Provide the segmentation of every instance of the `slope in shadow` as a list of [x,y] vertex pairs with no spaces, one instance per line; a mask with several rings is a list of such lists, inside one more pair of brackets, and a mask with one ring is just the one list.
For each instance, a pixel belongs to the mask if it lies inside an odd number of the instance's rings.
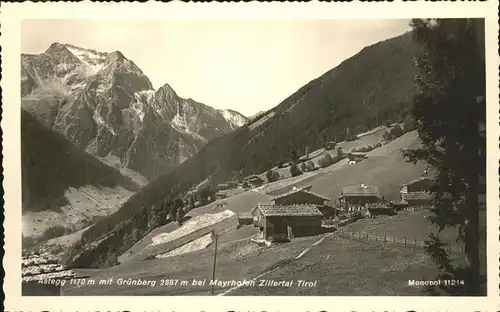
[[104,164],[92,156],[79,149],[57,133],[44,126],[28,112],[22,109],[21,122],[21,147],[22,169],[22,195],[23,211],[39,211],[50,210],[59,211],[60,207],[70,203],[65,197],[64,192],[70,187],[76,188],[87,185],[114,187],[120,185],[131,191],[138,191],[140,187],[129,178],[124,176],[117,170]]

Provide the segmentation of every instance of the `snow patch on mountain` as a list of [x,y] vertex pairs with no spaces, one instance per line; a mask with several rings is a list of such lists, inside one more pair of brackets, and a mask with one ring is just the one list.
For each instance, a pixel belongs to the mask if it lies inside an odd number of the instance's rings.
[[223,110],[219,110],[219,111],[223,117],[231,126],[234,129],[238,128],[244,125],[248,122],[248,119],[239,113],[236,112],[231,110],[225,109]]
[[105,122],[101,115],[99,114],[97,110],[95,110],[93,116],[93,120],[98,124],[104,127],[109,130],[112,134],[112,135],[116,136],[116,133],[113,128],[109,124]]
[[[172,118],[171,124],[173,128],[180,132],[185,133],[203,142],[207,142],[207,139],[191,129],[190,130],[189,124],[186,118],[186,114],[180,114],[180,108],[181,107],[177,106],[177,111],[176,115]],[[191,121],[196,121],[196,117],[192,116]]]
[[148,106],[149,106],[154,95],[155,91],[153,90],[143,90],[134,93],[134,97],[136,101],[136,102],[132,103],[131,108],[133,112],[137,115],[141,123],[142,123],[145,115],[147,105]]
[[79,47],[67,44],[64,46],[74,55],[81,61],[88,66],[93,74],[97,73],[100,70],[104,67],[106,58],[109,55],[106,53],[98,52],[94,50],[86,49]]

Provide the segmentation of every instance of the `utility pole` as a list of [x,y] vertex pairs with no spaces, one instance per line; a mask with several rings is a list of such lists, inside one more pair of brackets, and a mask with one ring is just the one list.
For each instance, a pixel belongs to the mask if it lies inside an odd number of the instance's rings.
[[212,296],[214,293],[214,287],[215,275],[216,267],[217,251],[218,237],[216,233],[214,232],[212,232],[215,237],[215,247],[214,256],[213,267],[212,282],[212,286],[211,290]]

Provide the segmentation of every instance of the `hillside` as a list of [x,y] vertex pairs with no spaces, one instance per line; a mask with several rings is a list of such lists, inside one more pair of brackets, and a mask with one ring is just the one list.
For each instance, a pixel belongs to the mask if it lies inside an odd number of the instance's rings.
[[96,216],[103,216],[117,210],[123,202],[141,188],[129,178],[124,176],[117,170],[106,165],[73,145],[64,138],[43,125],[28,112],[22,109],[21,122],[22,192],[23,226],[23,236],[37,236],[43,233],[47,228],[55,226],[79,226]]
[[118,159],[122,168],[135,170],[149,179],[155,178],[193,155],[209,140],[232,131],[247,123],[247,118],[232,110],[218,110],[192,99],[186,99],[179,97],[171,86],[166,83],[155,91],[150,80],[134,62],[128,59],[119,51],[108,53],[77,47],[69,44],[53,43],[45,52],[38,54],[22,54],[21,75],[22,106],[48,127],[62,134],[71,142],[90,153],[105,160],[111,157]]
[[[413,56],[415,49],[410,33],[367,47],[335,68],[301,88],[273,109],[261,115],[252,122],[226,135],[213,139],[194,156],[175,168],[168,174],[156,179],[125,203],[118,212],[98,223],[83,234],[81,243],[70,255],[80,254],[73,263],[78,266],[95,266],[121,254],[149,232],[148,220],[152,214],[151,206],[173,205],[174,198],[209,176],[216,182],[221,182],[234,175],[244,176],[251,173],[259,174],[275,166],[276,162],[288,160],[295,155],[300,156],[307,145],[313,150],[330,140],[340,141],[388,122],[398,121],[404,117],[410,104],[410,99],[414,93],[413,78],[414,73]],[[111,246],[117,248],[110,251]]]

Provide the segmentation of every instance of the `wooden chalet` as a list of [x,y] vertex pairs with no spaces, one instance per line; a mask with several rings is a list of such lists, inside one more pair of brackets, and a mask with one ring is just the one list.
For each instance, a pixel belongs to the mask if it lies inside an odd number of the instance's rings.
[[312,186],[308,186],[303,188],[294,188],[290,191],[276,196],[272,199],[272,203],[276,205],[291,205],[310,204],[315,205],[317,209],[321,211],[323,215],[327,218],[335,214],[334,212],[334,208],[327,203],[331,201],[331,199],[322,195],[315,193],[311,191]]
[[380,196],[377,186],[370,186],[363,184],[359,185],[347,186],[342,189],[339,197],[339,201],[341,206],[344,210],[349,211],[361,210],[361,207],[366,204],[379,202]]
[[319,233],[321,229],[321,223],[323,218],[323,214],[315,205],[311,204],[278,205],[270,203],[268,204],[258,204],[256,208],[252,211],[254,225],[259,228],[263,238],[272,241],[286,241],[297,236],[313,235]]
[[22,295],[27,296],[60,296],[62,293],[62,286],[68,283],[68,280],[77,277],[76,273],[72,270],[68,269],[59,263],[58,259],[54,255],[44,252],[46,253],[40,253],[22,256]]
[[433,201],[433,194],[429,192],[421,191],[419,192],[414,192],[402,193],[400,198],[410,206],[431,206]]
[[408,182],[401,185],[401,189],[400,190],[401,194],[415,192],[430,192],[434,181],[432,178],[428,177],[421,177],[421,178],[414,180]]

